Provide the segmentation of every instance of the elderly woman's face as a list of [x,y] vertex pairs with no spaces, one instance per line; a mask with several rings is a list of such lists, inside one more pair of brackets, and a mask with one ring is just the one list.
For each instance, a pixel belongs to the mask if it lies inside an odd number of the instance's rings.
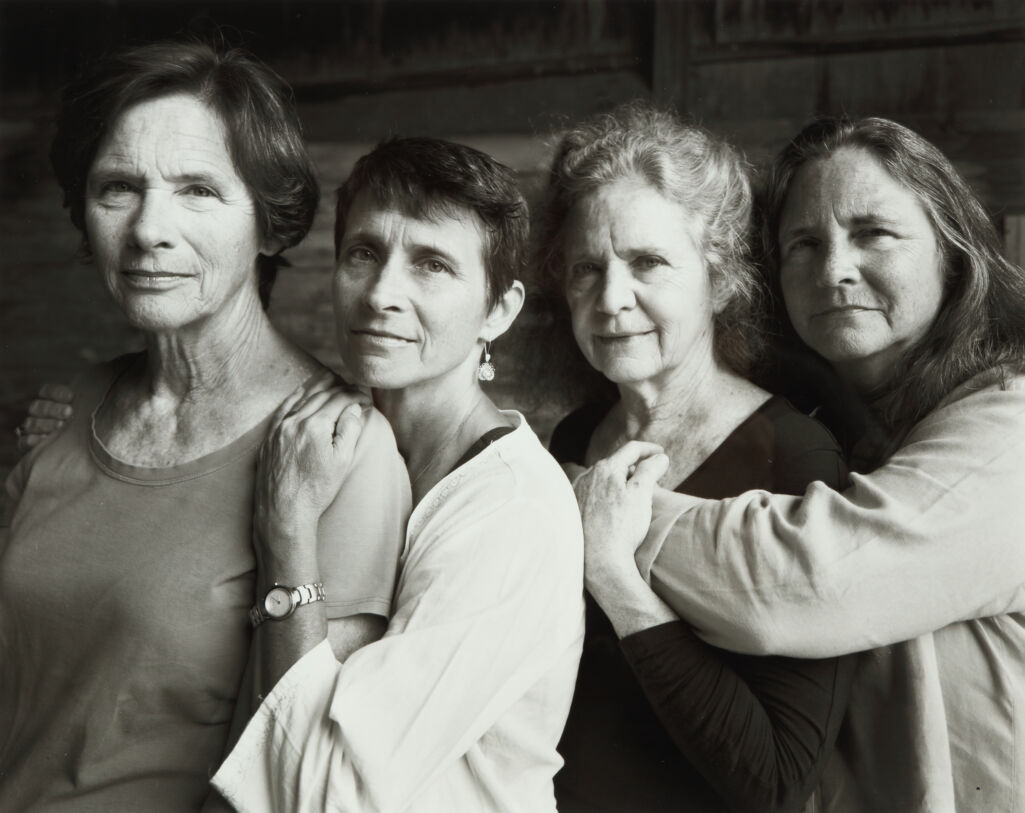
[[944,292],[944,270],[940,247],[926,212],[915,195],[895,180],[869,151],[847,147],[826,158],[807,163],[796,175],[782,213],[780,228],[781,282],[788,313],[799,337],[860,389],[868,391],[886,383],[901,355],[923,337],[937,315]]
[[570,210],[565,229],[566,292],[576,341],[589,363],[616,384],[658,383],[692,363],[703,364],[712,358],[714,303],[707,267],[693,236],[698,228],[685,210],[640,179],[625,177],[581,197]]
[[120,114],[101,143],[88,175],[85,206],[86,231],[95,261],[112,296],[135,326],[147,331],[173,331],[205,323],[212,315],[240,313],[257,299],[255,261],[262,248],[253,199],[232,164],[223,123],[215,112],[191,95],[180,94],[143,101]]

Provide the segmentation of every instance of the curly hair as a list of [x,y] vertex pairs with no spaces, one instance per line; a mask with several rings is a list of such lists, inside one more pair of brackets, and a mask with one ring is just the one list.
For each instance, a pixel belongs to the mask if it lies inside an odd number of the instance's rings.
[[[236,169],[254,200],[261,237],[287,248],[298,244],[310,230],[320,195],[318,182],[304,143],[291,89],[281,77],[254,57],[239,49],[220,50],[203,41],[169,40],[123,50],[98,60],[65,89],[49,156],[73,224],[83,233],[85,255],[89,253],[84,214],[87,176],[104,137],[121,114],[137,103],[180,93],[194,95],[220,117],[227,134],[227,145]],[[282,257],[260,255],[257,261],[260,294],[265,308],[279,267],[287,263]]]
[[945,290],[939,311],[925,335],[905,353],[878,401],[880,415],[896,443],[956,387],[984,370],[1021,371],[1025,366],[1025,274],[1003,257],[996,229],[973,191],[944,155],[934,145],[907,127],[883,118],[819,118],[808,125],[779,153],[768,179],[762,234],[765,258],[774,296],[781,301],[779,226],[791,187],[802,166],[844,148],[862,149],[873,155],[893,178],[916,196],[932,224],[944,263]]
[[639,100],[586,120],[564,133],[555,153],[536,229],[536,267],[542,287],[551,298],[565,300],[564,226],[570,211],[578,199],[602,186],[623,178],[639,177],[665,197],[679,204],[698,225],[696,236],[714,289],[724,304],[714,318],[714,347],[718,358],[745,376],[762,351],[762,280],[750,257],[752,194],[746,161],[734,147],[699,127],[682,123],[674,113]]

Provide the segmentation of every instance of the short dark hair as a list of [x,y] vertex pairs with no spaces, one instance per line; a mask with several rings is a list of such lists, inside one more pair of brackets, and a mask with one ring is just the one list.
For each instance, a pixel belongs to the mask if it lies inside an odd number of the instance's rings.
[[918,198],[932,225],[943,258],[946,288],[939,312],[923,338],[905,353],[882,399],[882,417],[896,439],[902,438],[916,422],[933,410],[950,391],[973,376],[992,367],[1015,371],[1025,369],[1025,274],[1002,256],[1000,241],[993,224],[973,191],[944,155],[934,145],[907,127],[883,118],[820,118],[807,125],[783,150],[774,163],[767,186],[763,242],[773,288],[778,298],[780,269],[779,229],[782,213],[796,175],[805,163],[824,158],[842,148],[864,149],[878,160],[890,175]]
[[[65,89],[50,157],[74,225],[83,232],[88,247],[84,216],[87,176],[103,138],[120,115],[137,103],[179,93],[192,94],[220,116],[227,133],[227,146],[235,167],[254,200],[261,237],[287,248],[298,244],[309,231],[319,200],[319,185],[302,137],[302,130],[289,85],[278,74],[251,55],[237,48],[221,50],[205,42],[171,40],[125,49],[98,60]],[[286,262],[282,257],[260,255],[258,262],[260,296],[266,308],[278,267]]]
[[639,177],[668,199],[679,203],[701,227],[696,236],[713,285],[723,295],[724,305],[713,317],[716,356],[744,376],[759,357],[762,346],[763,282],[751,259],[749,241],[752,229],[752,195],[747,165],[741,153],[722,139],[697,126],[683,123],[674,112],[637,100],[581,122],[562,135],[550,170],[544,203],[538,218],[535,265],[546,290],[552,298],[564,299],[566,274],[562,253],[563,229],[569,212],[580,197],[622,178]]
[[360,193],[367,192],[378,203],[396,207],[406,215],[418,218],[444,216],[457,217],[466,209],[476,216],[482,229],[483,248],[489,307],[493,307],[523,273],[529,235],[529,216],[526,202],[516,183],[512,170],[481,151],[461,144],[433,138],[389,138],[360,158],[338,192],[334,235],[336,260],[353,202]]

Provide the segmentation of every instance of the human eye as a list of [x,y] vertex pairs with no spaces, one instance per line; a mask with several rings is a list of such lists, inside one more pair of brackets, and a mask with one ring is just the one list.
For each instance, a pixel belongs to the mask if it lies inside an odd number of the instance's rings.
[[579,261],[571,264],[569,268],[569,275],[570,279],[578,279],[595,275],[600,273],[600,267],[597,263],[590,261]]
[[636,258],[634,265],[642,270],[652,270],[667,264],[666,260],[660,256],[651,254],[653,255],[642,255]]
[[194,184],[187,187],[184,191],[188,196],[200,198],[214,198],[219,197],[216,191],[209,186],[201,184]]
[[417,269],[430,275],[447,274],[452,274],[452,269],[448,264],[437,258],[429,257],[419,261],[416,266]]
[[804,235],[790,240],[785,243],[783,247],[783,252],[784,256],[790,256],[813,250],[818,245],[818,241],[810,235]]
[[365,246],[357,245],[349,249],[346,256],[350,262],[358,264],[368,264],[374,262],[376,256],[372,250]]
[[98,186],[99,198],[108,200],[121,198],[133,194],[136,190],[134,186],[127,181],[119,179],[108,179],[100,182]]
[[856,238],[864,240],[876,240],[895,236],[894,232],[888,228],[881,226],[868,226],[857,230],[855,234]]

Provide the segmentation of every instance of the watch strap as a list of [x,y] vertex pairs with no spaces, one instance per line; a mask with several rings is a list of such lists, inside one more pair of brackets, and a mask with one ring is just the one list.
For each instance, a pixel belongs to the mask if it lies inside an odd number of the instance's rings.
[[250,624],[255,628],[266,620],[282,620],[288,617],[299,607],[325,600],[326,596],[322,582],[317,582],[290,587],[275,583],[267,592],[276,589],[283,588],[288,591],[291,599],[291,607],[285,615],[278,617],[272,616],[267,613],[265,607],[266,593],[264,600],[256,603],[249,611]]

